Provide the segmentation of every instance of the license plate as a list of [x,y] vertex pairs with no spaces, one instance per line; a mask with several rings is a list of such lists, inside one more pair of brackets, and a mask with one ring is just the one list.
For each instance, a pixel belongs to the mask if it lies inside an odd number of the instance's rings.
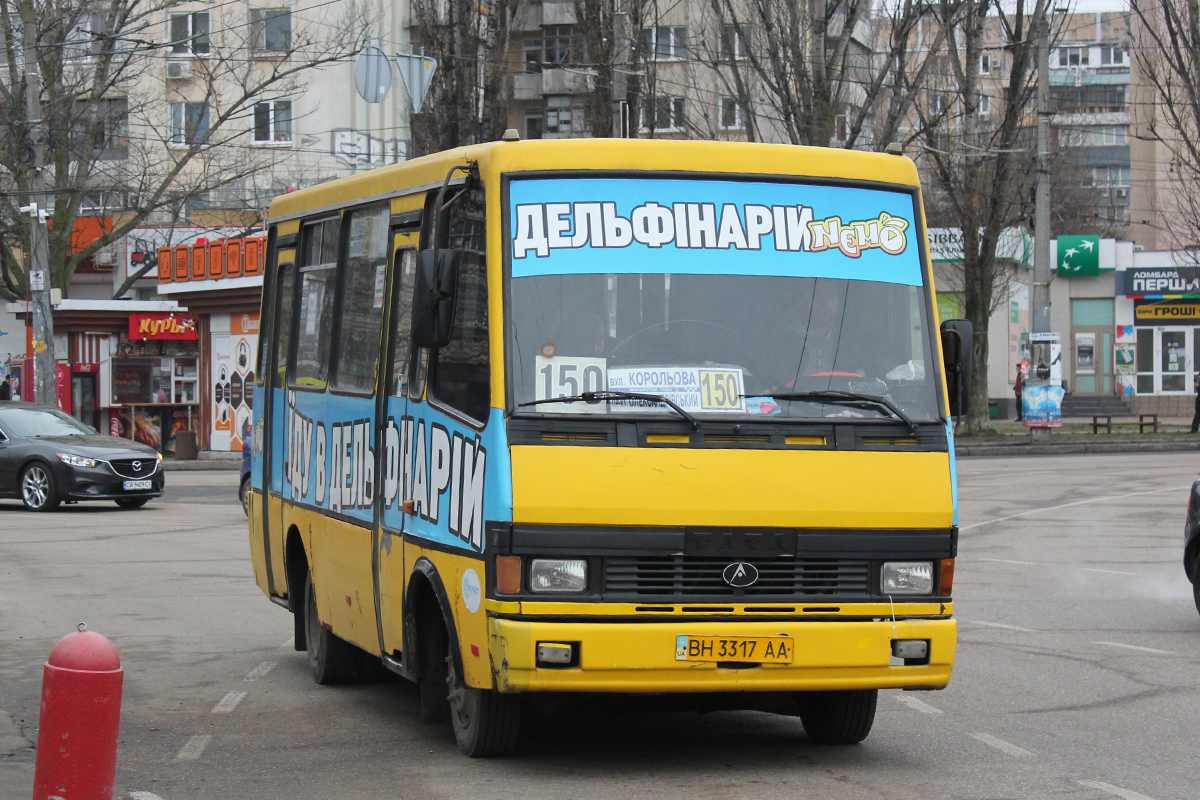
[[777,663],[791,664],[794,657],[794,640],[790,637],[724,637],[677,635],[675,660],[682,661]]
[[123,487],[125,491],[140,490],[148,490],[152,488],[152,481],[148,479],[144,480],[127,480],[123,482]]

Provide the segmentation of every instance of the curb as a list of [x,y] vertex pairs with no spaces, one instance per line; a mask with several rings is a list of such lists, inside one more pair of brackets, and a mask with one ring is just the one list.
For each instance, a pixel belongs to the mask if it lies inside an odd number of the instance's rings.
[[1179,441],[1177,442],[1153,442],[1139,443],[1135,442],[1113,443],[1068,443],[1057,445],[1012,444],[1008,445],[967,445],[955,447],[955,457],[1022,456],[1135,453],[1200,452],[1200,441]]
[[163,467],[164,471],[241,471],[241,460],[215,459],[205,459],[192,461],[183,461],[163,460]]

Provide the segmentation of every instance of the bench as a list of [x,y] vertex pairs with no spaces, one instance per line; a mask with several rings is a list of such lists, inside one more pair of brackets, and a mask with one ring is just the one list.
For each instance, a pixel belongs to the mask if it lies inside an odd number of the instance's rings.
[[[1108,434],[1112,434],[1112,421],[1114,417],[1135,416],[1133,415],[1092,414],[1092,433],[1097,435],[1099,426],[1104,426]],[[1144,433],[1147,426],[1151,426],[1152,432],[1157,433],[1159,429],[1158,415],[1151,413],[1149,414],[1137,414],[1139,430],[1139,434]]]

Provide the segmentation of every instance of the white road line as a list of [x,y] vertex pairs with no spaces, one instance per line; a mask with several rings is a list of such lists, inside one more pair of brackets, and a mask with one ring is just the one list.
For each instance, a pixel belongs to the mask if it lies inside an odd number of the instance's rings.
[[1179,488],[1166,488],[1098,497],[1052,506],[1027,510],[1013,514],[979,522],[960,527],[960,532],[973,529],[982,526],[1006,521],[1037,513],[1057,510],[1081,505],[1122,499],[1130,497],[1169,492],[1184,492],[1191,486]]
[[245,678],[245,681],[254,681],[265,676],[279,663],[275,661],[266,661],[261,663],[248,673]]
[[1116,642],[1102,641],[1098,641],[1094,644],[1128,649],[1161,655],[1175,655],[1175,652],[1158,649]]
[[984,558],[980,557],[973,560],[1017,565],[1036,565],[1035,562],[993,558]]
[[979,741],[1012,756],[1027,758],[1033,757],[1032,753],[1024,749],[998,738],[985,733],[977,733],[973,732],[968,734]]
[[137,791],[132,791],[127,796],[127,800],[163,800],[160,796],[151,792]]
[[1031,629],[1013,625],[975,620],[970,620],[969,624],[1020,632],[1035,632]]
[[213,714],[224,714],[231,713],[248,694],[244,691],[231,691],[224,696],[212,710]]
[[176,756],[176,760],[195,760],[199,758],[212,739],[212,735],[194,735],[184,745]]
[[1130,576],[1137,576],[1138,573],[1133,572],[1110,570],[1095,568],[1080,568],[1080,571],[1094,572],[1097,573]]
[[1097,781],[1080,780],[1076,782],[1085,787],[1091,788],[1128,800],[1154,800],[1143,794],[1106,783]]
[[295,637],[293,636],[280,645],[278,649],[284,651],[292,649],[295,641]]
[[915,697],[907,695],[897,695],[896,700],[915,710],[928,715],[942,715],[943,711]]

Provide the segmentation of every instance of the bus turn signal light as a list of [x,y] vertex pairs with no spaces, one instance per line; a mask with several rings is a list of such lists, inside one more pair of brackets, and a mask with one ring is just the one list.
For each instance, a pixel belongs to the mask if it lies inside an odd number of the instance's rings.
[[497,556],[495,560],[496,588],[497,594],[518,594],[521,590],[521,575],[522,571],[521,558],[517,556]]
[[952,594],[952,590],[954,574],[954,566],[955,560],[951,558],[941,560],[940,565],[940,594],[948,596]]

